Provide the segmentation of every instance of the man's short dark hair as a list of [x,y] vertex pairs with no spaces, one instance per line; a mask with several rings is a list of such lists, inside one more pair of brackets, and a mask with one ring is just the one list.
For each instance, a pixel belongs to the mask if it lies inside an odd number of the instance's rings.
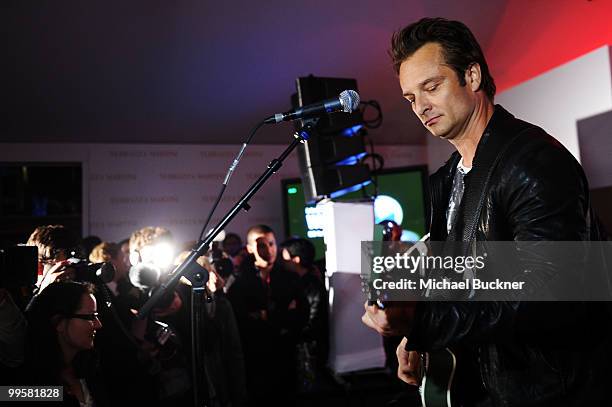
[[78,238],[73,232],[62,225],[46,225],[37,227],[30,236],[27,242],[28,246],[37,246],[38,250],[39,259],[44,260],[56,260],[62,255],[68,258],[71,252],[77,249],[78,242]]
[[312,267],[314,262],[315,252],[315,247],[309,240],[301,238],[292,238],[282,243],[281,246],[284,250],[285,248],[292,258],[298,256],[300,257],[300,264],[304,267],[308,268]]
[[235,256],[239,253],[243,246],[242,240],[238,234],[230,232],[226,234],[226,235],[222,242],[222,248],[227,254],[231,256]]
[[228,232],[223,240],[223,245],[228,244],[232,241],[240,245],[242,244],[242,241],[239,235],[235,233],[231,232],[229,234]]
[[442,47],[444,59],[448,65],[454,69],[462,86],[466,86],[465,72],[474,62],[480,65],[482,80],[479,89],[483,90],[490,101],[493,101],[496,90],[494,80],[490,73],[487,63],[481,48],[473,34],[466,25],[458,21],[453,21],[442,18],[424,18],[396,32],[392,36],[390,53],[396,73],[399,73],[399,69],[402,63],[424,45],[428,43],[437,43]]
[[274,234],[274,233],[273,229],[266,225],[262,224],[258,224],[253,226],[249,228],[246,235],[247,239],[247,244],[252,243],[251,238],[252,235],[257,234],[266,234],[270,233]]

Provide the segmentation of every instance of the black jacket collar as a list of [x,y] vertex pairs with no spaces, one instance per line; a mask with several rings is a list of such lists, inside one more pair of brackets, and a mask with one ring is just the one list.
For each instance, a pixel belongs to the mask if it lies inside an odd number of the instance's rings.
[[[529,124],[517,119],[500,105],[495,105],[494,112],[486,127],[478,144],[470,173],[466,175],[464,195],[456,216],[455,224],[446,238],[448,240],[473,241],[476,224],[479,217],[487,187],[487,182],[491,175],[504,148]],[[432,218],[431,227],[435,234],[432,239],[441,239],[446,235],[445,222],[436,222],[436,218],[445,220],[446,209],[452,186],[452,182],[457,165],[461,158],[458,152],[454,152],[443,168],[432,176]]]

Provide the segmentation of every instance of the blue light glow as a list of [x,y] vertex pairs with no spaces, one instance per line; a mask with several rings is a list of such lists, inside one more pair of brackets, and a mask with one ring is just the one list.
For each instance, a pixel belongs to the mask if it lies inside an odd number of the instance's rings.
[[356,155],[348,157],[343,160],[336,163],[336,165],[354,165],[358,163],[366,154],[366,152],[363,152]]
[[371,183],[371,180],[370,180],[363,183],[359,184],[340,190],[334,192],[330,194],[330,198],[333,199],[339,197],[348,193],[356,191],[367,185]]
[[360,125],[356,125],[349,128],[344,129],[341,131],[341,135],[348,137],[351,137],[357,135],[359,131],[363,126],[362,124],[358,124]]

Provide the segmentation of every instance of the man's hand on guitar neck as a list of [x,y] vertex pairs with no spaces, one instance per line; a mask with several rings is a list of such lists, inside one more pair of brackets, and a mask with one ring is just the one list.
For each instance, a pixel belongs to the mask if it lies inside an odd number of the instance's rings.
[[390,302],[382,309],[376,305],[368,305],[367,301],[364,306],[366,311],[362,317],[362,322],[369,327],[375,330],[380,334],[384,336],[407,336],[410,331],[414,317],[416,306],[416,302]]

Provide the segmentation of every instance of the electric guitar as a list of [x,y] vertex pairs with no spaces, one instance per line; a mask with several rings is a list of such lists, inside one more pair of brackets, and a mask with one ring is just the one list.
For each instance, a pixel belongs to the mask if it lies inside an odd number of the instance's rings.
[[[454,382],[457,365],[457,359],[455,354],[448,348],[430,352],[423,352],[419,354],[420,358],[420,367],[418,375],[420,380],[419,388],[419,392],[421,399],[422,407],[459,407],[458,403],[452,403],[455,398],[452,386]],[[380,301],[375,301],[374,303],[370,302],[370,305],[375,305],[382,309],[388,308],[389,305],[385,304]]]
[[421,382],[419,388],[420,398],[421,396],[422,407],[452,407],[457,405],[452,403],[452,389],[457,363],[456,356],[449,348],[433,352],[421,353]]

